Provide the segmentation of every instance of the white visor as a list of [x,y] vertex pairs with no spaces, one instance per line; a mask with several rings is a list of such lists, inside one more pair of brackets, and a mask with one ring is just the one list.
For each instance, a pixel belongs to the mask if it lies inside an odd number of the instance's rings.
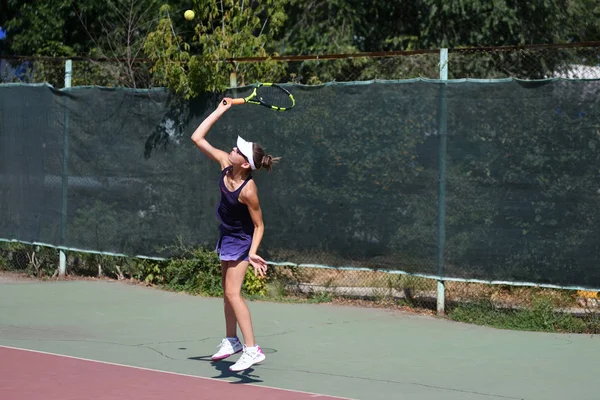
[[237,142],[237,147],[240,152],[246,157],[250,165],[252,170],[256,170],[256,168],[254,164],[253,155],[253,144],[254,143],[245,141],[244,139],[239,136],[238,135]]

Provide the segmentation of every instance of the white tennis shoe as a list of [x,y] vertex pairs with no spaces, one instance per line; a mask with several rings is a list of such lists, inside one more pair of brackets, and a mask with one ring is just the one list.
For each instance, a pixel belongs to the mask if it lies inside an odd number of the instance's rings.
[[243,352],[239,360],[235,364],[230,367],[230,371],[237,372],[245,370],[249,368],[253,365],[262,362],[267,358],[258,344],[253,347],[243,346]]
[[218,346],[218,351],[210,358],[214,361],[217,361],[225,359],[236,353],[237,353],[243,350],[243,346],[241,342],[240,342],[238,338],[224,338]]

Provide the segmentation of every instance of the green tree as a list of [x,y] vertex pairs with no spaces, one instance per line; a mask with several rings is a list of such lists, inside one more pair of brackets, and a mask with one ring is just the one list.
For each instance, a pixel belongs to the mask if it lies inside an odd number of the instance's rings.
[[[105,2],[99,2],[95,0],[80,0],[77,6],[77,15],[81,25],[94,45],[89,51],[89,55],[103,60],[99,62],[88,61],[75,64],[80,74],[74,74],[76,78],[83,76],[89,79],[91,74],[96,80],[90,82],[96,85],[141,88],[152,87],[152,80],[147,62],[138,61],[144,57],[143,45],[149,32],[156,26],[156,17],[162,1],[158,0],[109,0]],[[86,85],[91,83],[79,81],[73,84]]]
[[[57,57],[57,60],[45,59],[33,62],[31,74],[35,82],[48,82],[55,86],[62,87],[64,80],[64,57],[91,57],[87,60],[73,62],[73,86],[84,85],[138,87],[148,87],[152,85],[148,70],[148,63],[136,62],[136,58],[144,58],[142,47],[148,32],[154,29],[161,1],[157,0],[77,0],[73,2],[62,0],[51,0],[43,2],[5,0],[2,4],[4,12],[0,13],[0,23],[7,31],[7,40],[0,42],[4,47],[4,53],[9,55]],[[91,59],[103,59],[99,63]]]
[[[193,7],[197,17],[194,21],[196,34],[193,38],[193,43],[184,42],[174,27],[169,13],[170,7],[166,5],[161,8],[161,19],[156,30],[148,35],[144,48],[147,54],[154,63],[152,71],[156,76],[158,83],[165,85],[188,98],[194,97],[204,92],[223,91],[230,83],[230,78],[235,77],[238,84],[242,85],[260,80],[271,81],[281,76],[285,65],[268,61],[260,63],[230,63],[228,59],[244,57],[267,57],[279,54],[270,49],[274,37],[281,28],[286,18],[284,7],[287,0],[240,1],[228,0],[212,0],[210,1],[197,1]],[[189,52],[193,45],[198,50],[194,56]]]
[[[498,46],[551,43],[566,43],[582,40],[600,40],[598,25],[600,6],[592,0],[563,0],[559,1],[535,0],[524,2],[505,0],[491,2],[480,0],[449,0],[375,1],[367,2],[352,0],[291,0],[287,9],[288,17],[278,46],[284,54],[329,54],[441,48],[475,48],[485,46]],[[360,59],[290,63],[290,68],[300,82],[314,82],[360,80],[379,78],[400,79],[418,77],[437,78],[436,61],[425,56],[390,59]],[[536,53],[482,53],[463,57],[454,55],[450,78],[493,78],[515,76],[522,78],[540,78],[556,71],[557,67],[571,62],[593,64],[598,62],[597,57],[566,51],[542,54]]]
[[82,31],[77,29],[79,23],[75,15],[75,11],[68,0],[55,0],[43,2],[8,0],[6,4],[6,10],[1,18],[0,22],[7,32],[7,54],[30,55],[59,56],[68,56],[76,54],[77,49],[69,43],[71,38]]

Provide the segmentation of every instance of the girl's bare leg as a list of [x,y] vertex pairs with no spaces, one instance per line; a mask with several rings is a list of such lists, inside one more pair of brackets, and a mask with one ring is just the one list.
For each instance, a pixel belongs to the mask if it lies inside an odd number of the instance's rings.
[[[246,271],[249,265],[249,261],[229,261],[223,275],[224,279],[223,285],[224,289],[225,307],[227,330],[227,334],[235,333],[235,323],[232,321],[237,321],[243,336],[244,344],[249,347],[255,346],[255,341],[250,312],[248,307],[245,301],[241,295],[241,290]],[[233,324],[234,328],[230,328],[228,324]]]
[[227,281],[226,277],[227,275],[227,271],[230,261],[221,261],[222,275],[222,285],[224,292],[224,310],[226,326],[226,337],[232,338],[237,337],[237,319],[235,313],[231,304],[228,300],[227,296],[225,295],[226,291]]

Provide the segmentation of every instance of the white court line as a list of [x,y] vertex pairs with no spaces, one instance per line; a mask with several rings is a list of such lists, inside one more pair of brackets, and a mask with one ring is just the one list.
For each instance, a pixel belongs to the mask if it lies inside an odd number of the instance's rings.
[[[128,365],[115,363],[84,358],[60,354],[41,351],[21,348],[3,345],[0,345],[0,348],[4,348],[48,355],[96,363],[129,368],[160,373],[193,378],[218,382],[223,383],[228,383],[225,381],[220,379],[173,372],[153,369],[142,367]],[[255,387],[297,393],[310,395],[315,398],[324,397],[330,397],[341,400],[359,400],[355,399],[335,396],[297,390],[280,388],[265,385],[245,384]]]

